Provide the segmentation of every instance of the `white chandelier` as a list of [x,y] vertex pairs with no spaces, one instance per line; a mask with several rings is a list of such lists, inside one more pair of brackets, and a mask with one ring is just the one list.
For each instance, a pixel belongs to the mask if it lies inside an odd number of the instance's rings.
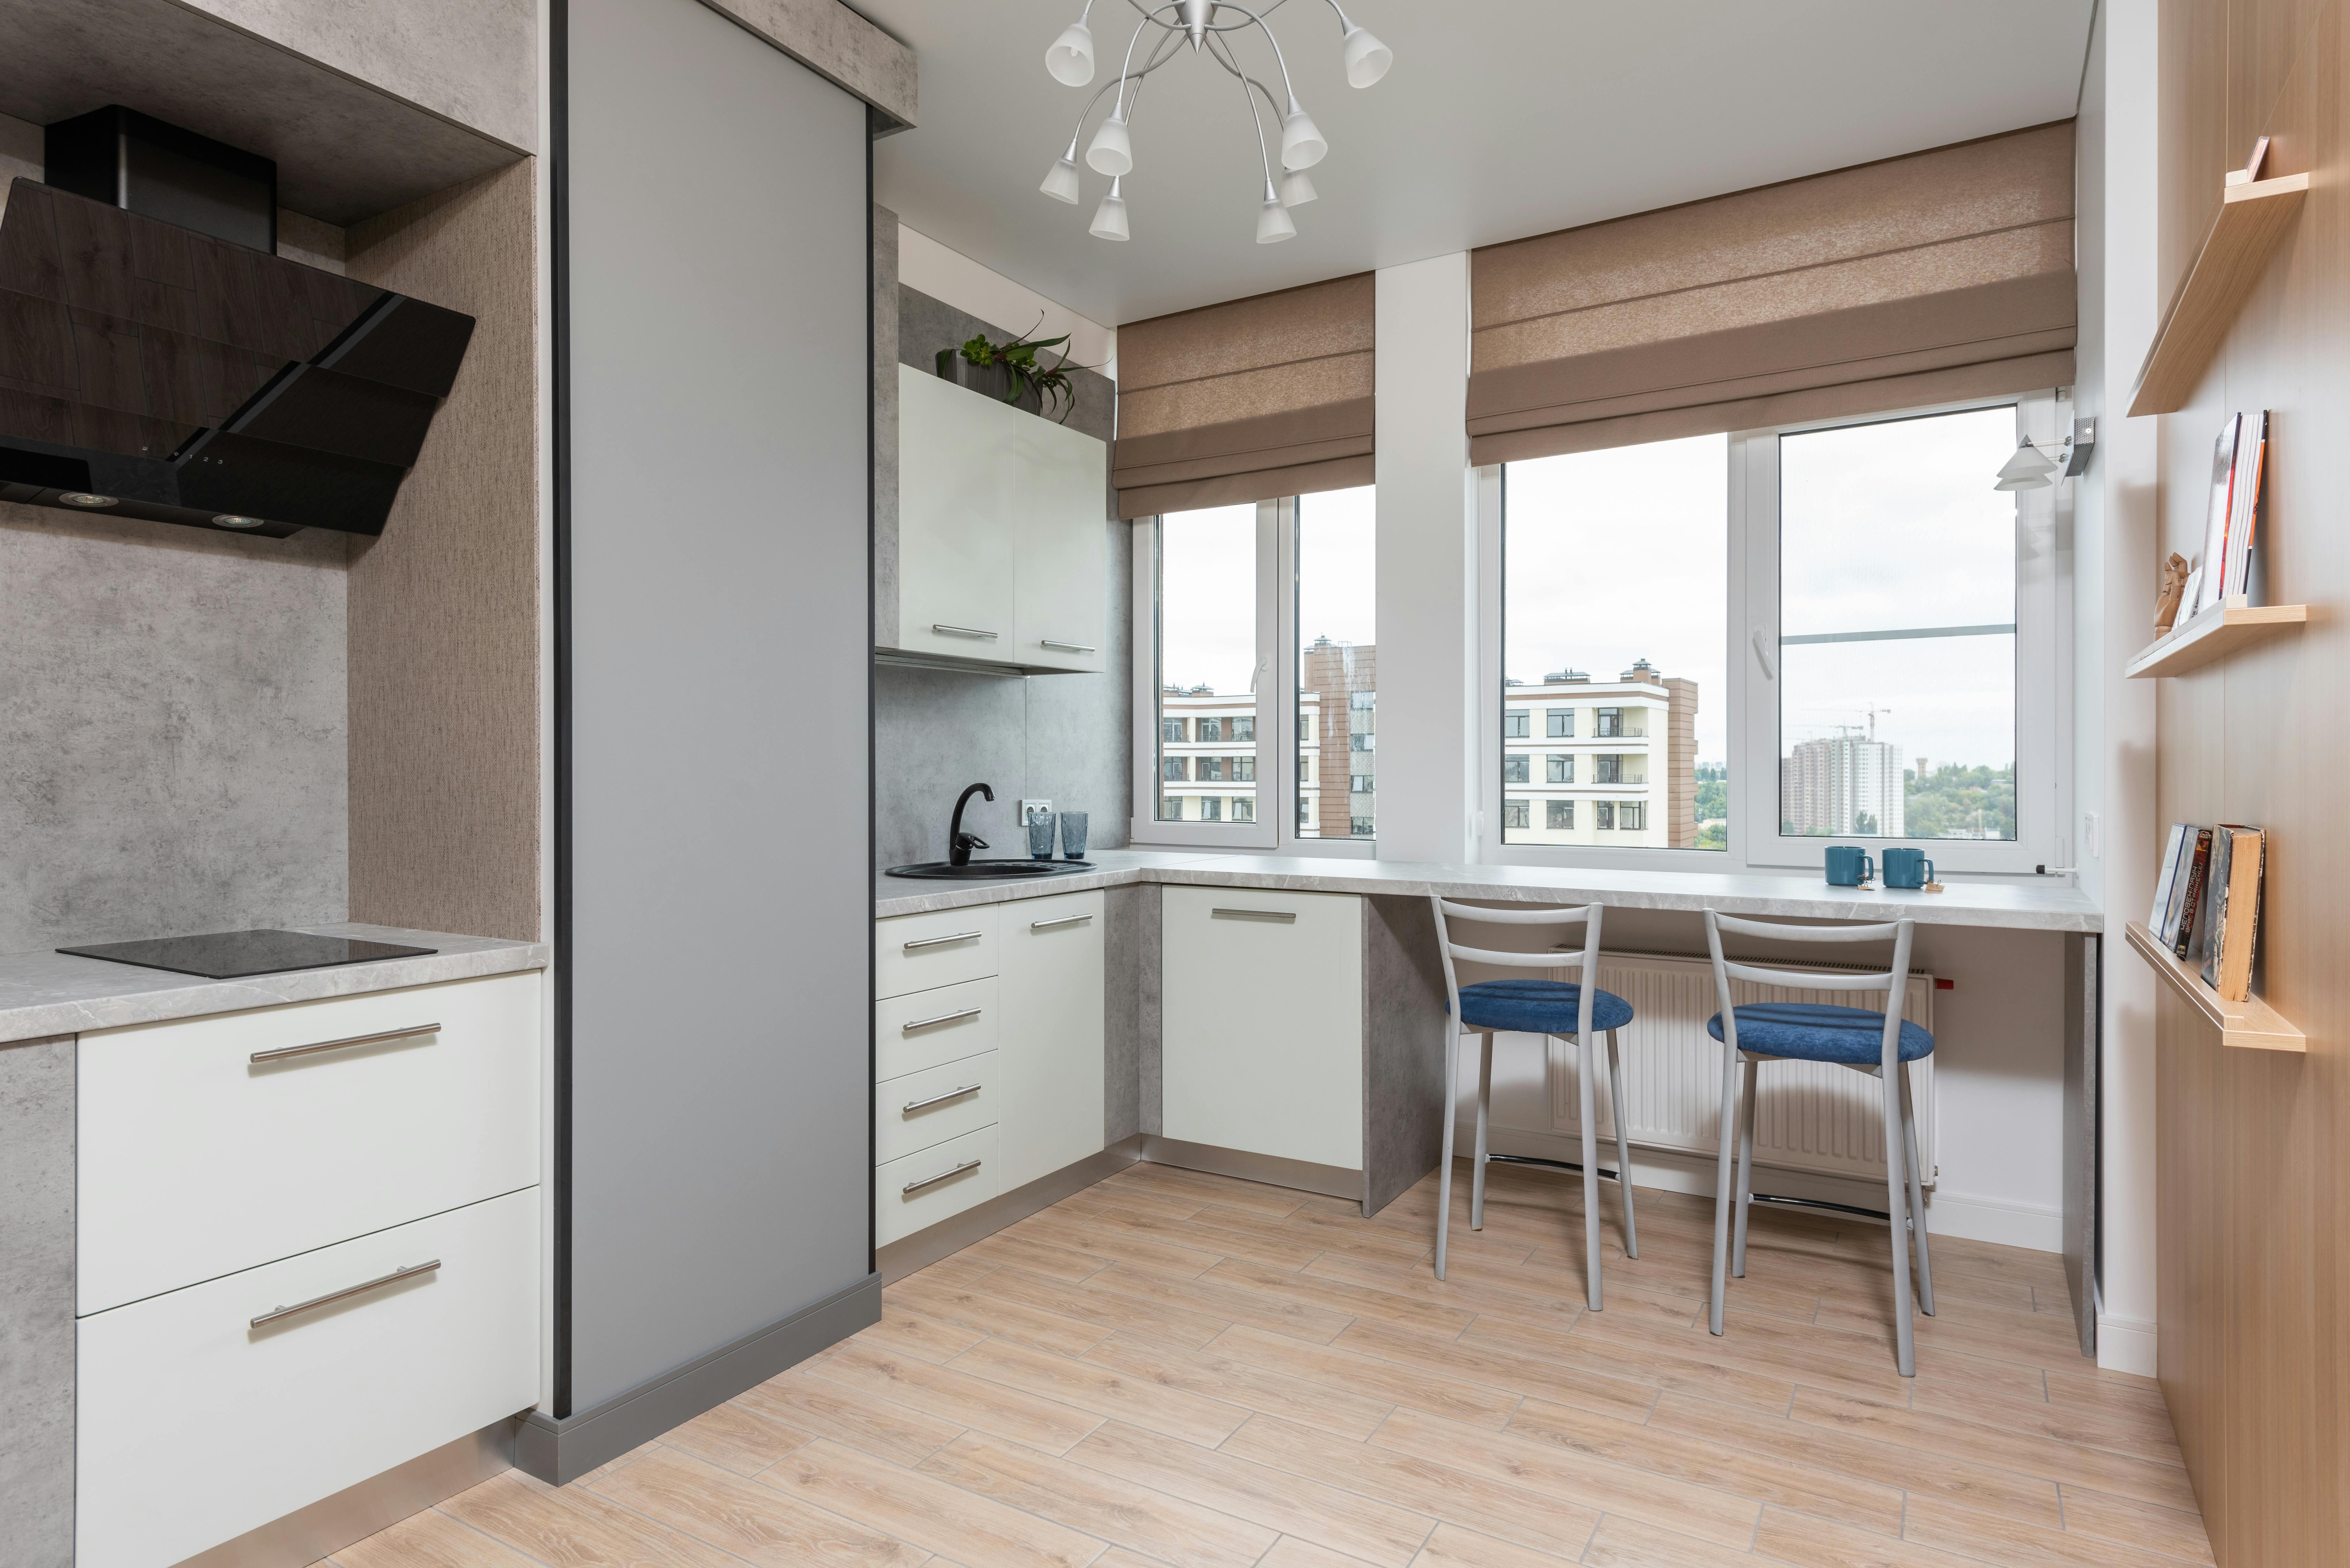
[[[1287,210],[1315,199],[1316,192],[1305,171],[1323,159],[1328,146],[1297,98],[1277,40],[1264,20],[1285,1],[1273,0],[1257,12],[1226,0],[1171,0],[1153,5],[1146,0],[1128,0],[1143,17],[1128,44],[1119,76],[1098,89],[1080,115],[1066,151],[1052,167],[1040,187],[1045,195],[1073,205],[1081,199],[1076,151],[1086,123],[1105,96],[1117,89],[1112,109],[1086,148],[1087,164],[1113,181],[1089,227],[1093,235],[1120,242],[1130,237],[1121,180],[1134,167],[1129,131],[1144,78],[1174,55],[1177,43],[1188,40],[1195,55],[1204,51],[1239,81],[1257,133],[1264,182],[1255,235],[1260,244],[1285,241],[1297,232]],[[1369,32],[1350,21],[1335,0],[1328,0],[1342,30],[1342,52],[1349,85],[1360,89],[1378,82],[1392,63],[1392,52]],[[1094,0],[1087,0],[1079,19],[1064,30],[1045,54],[1047,68],[1057,80],[1075,88],[1089,84],[1095,74],[1094,43],[1086,21]],[[1288,107],[1283,113],[1270,89],[1242,67],[1234,44],[1252,27],[1272,47]],[[1280,127],[1280,180],[1277,187],[1258,99]],[[1159,30],[1139,68],[1134,63],[1139,39],[1154,27]]]

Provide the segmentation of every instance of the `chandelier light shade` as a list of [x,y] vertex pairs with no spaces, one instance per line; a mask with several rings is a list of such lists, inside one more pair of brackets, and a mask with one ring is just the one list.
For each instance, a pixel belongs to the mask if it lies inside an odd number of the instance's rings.
[[[1086,124],[1107,98],[1109,110],[1086,145],[1085,163],[1114,182],[1097,211],[1089,232],[1107,240],[1126,241],[1130,234],[1120,180],[1135,167],[1130,129],[1144,81],[1188,44],[1193,56],[1204,55],[1237,82],[1259,142],[1263,196],[1258,211],[1257,242],[1269,244],[1291,238],[1297,233],[1287,210],[1316,200],[1315,183],[1304,173],[1326,157],[1329,144],[1298,98],[1280,45],[1262,13],[1222,0],[1131,0],[1143,17],[1130,37],[1117,76],[1096,89],[1079,116],[1066,152],[1049,171],[1039,190],[1057,202],[1077,203],[1082,182],[1074,158]],[[1347,17],[1336,0],[1327,0],[1339,26],[1343,66],[1349,86],[1364,89],[1381,80],[1394,62],[1391,49]],[[1092,0],[1087,0],[1078,18],[1061,32],[1045,52],[1046,68],[1055,80],[1071,87],[1087,87],[1097,72],[1092,36],[1087,25]],[[1269,53],[1282,89],[1280,98],[1243,62],[1243,48],[1252,36]]]
[[1067,86],[1082,87],[1090,83],[1096,70],[1091,34],[1082,20],[1067,27],[1046,51],[1045,59],[1048,70],[1055,79]]
[[1042,192],[1063,203],[1076,204],[1080,199],[1080,176],[1072,157],[1064,156],[1053,165],[1040,186]]
[[1110,192],[1099,203],[1089,231],[1095,236],[1107,240],[1124,242],[1130,237],[1126,204],[1122,197],[1119,180],[1114,179]]

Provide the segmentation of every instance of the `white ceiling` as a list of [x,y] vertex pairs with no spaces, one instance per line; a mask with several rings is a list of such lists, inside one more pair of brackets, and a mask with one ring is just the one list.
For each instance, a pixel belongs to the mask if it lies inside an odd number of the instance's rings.
[[[917,49],[920,125],[876,144],[877,198],[913,228],[1065,305],[1111,324],[1607,218],[2068,117],[2074,112],[2093,0],[1348,0],[1347,14],[1396,51],[1386,80],[1360,92],[1346,86],[1335,20],[1326,0],[1284,3],[1272,19],[1299,93],[1332,149],[1312,173],[1321,199],[1295,211],[1296,239],[1262,247],[1253,238],[1262,184],[1256,143],[1234,82],[1218,65],[1185,51],[1152,75],[1132,127],[1136,167],[1126,182],[1134,239],[1123,244],[1091,238],[1087,226],[1108,181],[1087,169],[1081,204],[1055,202],[1036,190],[1094,88],[1066,88],[1045,72],[1042,54],[1083,0],[854,0],[857,7]],[[1138,17],[1128,3],[1094,0],[1097,87],[1109,78]],[[1272,78],[1261,38],[1247,57],[1253,74]]]

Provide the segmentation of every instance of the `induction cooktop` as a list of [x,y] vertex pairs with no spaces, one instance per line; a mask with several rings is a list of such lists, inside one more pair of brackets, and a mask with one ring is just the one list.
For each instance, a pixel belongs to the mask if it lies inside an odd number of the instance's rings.
[[58,949],[61,953],[215,979],[226,979],[432,954],[438,950],[353,938],[263,929]]

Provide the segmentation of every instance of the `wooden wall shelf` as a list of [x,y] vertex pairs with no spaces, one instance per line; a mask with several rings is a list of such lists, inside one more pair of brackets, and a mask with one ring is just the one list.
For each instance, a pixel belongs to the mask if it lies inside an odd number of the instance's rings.
[[2178,959],[2158,940],[2143,922],[2132,920],[2126,925],[2127,940],[2161,980],[2220,1031],[2223,1046],[2302,1053],[2308,1049],[2305,1035],[2255,995],[2241,1002],[2228,1002],[2202,980],[2199,966]]
[[2232,323],[2243,299],[2258,281],[2309,190],[2309,175],[2301,173],[2227,187],[2212,226],[2165,316],[2137,380],[2128,411],[2133,416],[2171,412],[2186,405]]
[[2151,679],[2180,675],[2206,665],[2247,644],[2305,623],[2309,608],[2304,604],[2255,607],[2226,606],[2205,610],[2143,649],[2125,665],[2125,678]]

